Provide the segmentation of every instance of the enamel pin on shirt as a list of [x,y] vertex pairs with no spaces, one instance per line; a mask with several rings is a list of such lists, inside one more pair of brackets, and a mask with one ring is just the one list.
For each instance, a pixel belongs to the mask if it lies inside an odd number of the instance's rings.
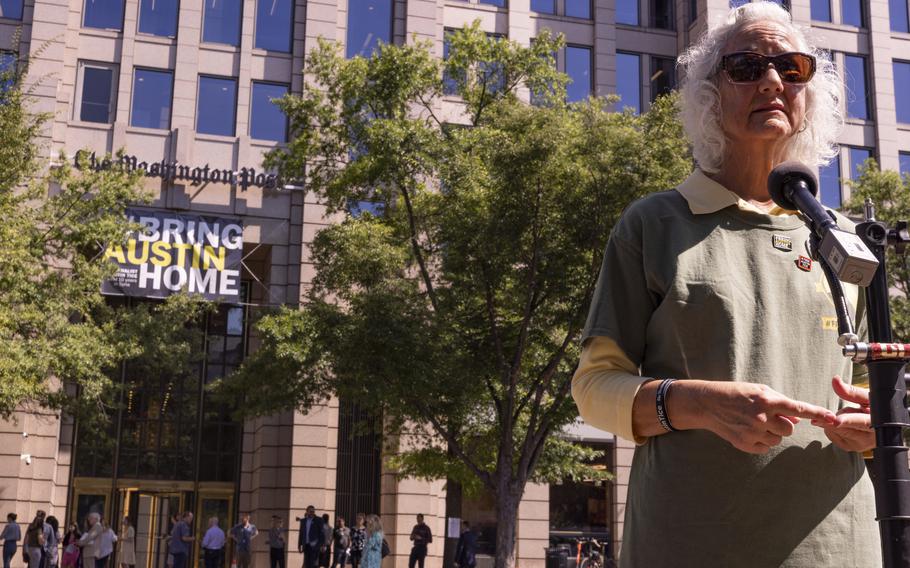
[[811,271],[812,265],[812,260],[808,257],[800,255],[796,262],[798,268],[803,271],[807,272]]
[[773,247],[779,250],[787,252],[792,251],[793,246],[792,244],[792,240],[790,237],[781,235],[772,235],[772,241]]

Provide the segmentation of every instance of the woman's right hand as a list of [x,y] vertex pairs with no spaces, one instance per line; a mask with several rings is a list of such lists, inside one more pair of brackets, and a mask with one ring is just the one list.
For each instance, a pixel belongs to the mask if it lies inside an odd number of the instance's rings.
[[[803,418],[831,423],[836,423],[836,416],[832,411],[816,405],[792,399],[763,384],[725,381],[679,380],[670,386],[666,400],[667,412],[674,428],[681,430],[694,429],[704,429],[713,432],[741,451],[756,454],[764,454],[793,433],[794,425]],[[639,435],[650,436],[664,432],[657,421],[655,402],[658,380],[643,385],[636,399],[633,419],[638,426],[641,412],[648,412],[643,406],[639,407],[639,397],[644,394],[642,404],[649,406],[653,423]]]

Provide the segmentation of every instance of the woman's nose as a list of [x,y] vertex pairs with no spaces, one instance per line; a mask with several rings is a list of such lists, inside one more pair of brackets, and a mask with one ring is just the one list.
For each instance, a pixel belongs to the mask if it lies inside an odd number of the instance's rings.
[[759,81],[759,88],[760,92],[766,92],[770,91],[777,92],[782,92],[784,87],[783,83],[779,74],[773,66],[769,65],[762,76]]

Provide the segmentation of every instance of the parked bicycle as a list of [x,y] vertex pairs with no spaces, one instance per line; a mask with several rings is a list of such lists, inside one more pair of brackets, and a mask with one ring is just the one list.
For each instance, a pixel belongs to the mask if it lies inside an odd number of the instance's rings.
[[583,538],[576,540],[577,546],[577,564],[578,568],[616,568],[616,563],[606,555],[606,544],[594,538]]

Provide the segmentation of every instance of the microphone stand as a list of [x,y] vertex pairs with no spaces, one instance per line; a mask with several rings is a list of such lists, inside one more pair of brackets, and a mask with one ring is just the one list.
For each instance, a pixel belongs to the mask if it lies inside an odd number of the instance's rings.
[[[876,513],[879,524],[884,568],[910,568],[910,468],[908,464],[908,448],[903,441],[903,429],[910,426],[906,397],[905,368],[910,360],[910,344],[893,344],[885,256],[885,248],[891,246],[900,252],[910,241],[907,222],[899,222],[896,228],[888,228],[884,223],[875,221],[872,200],[867,200],[865,206],[865,221],[856,226],[856,235],[867,245],[879,262],[874,278],[865,290],[869,343],[860,342],[854,333],[842,287],[824,258],[820,258],[837,310],[840,336],[838,342],[843,348],[844,355],[858,362],[864,362],[868,368],[871,421],[876,440],[870,472],[875,492]],[[818,240],[813,230],[811,242],[813,251],[817,251]]]

